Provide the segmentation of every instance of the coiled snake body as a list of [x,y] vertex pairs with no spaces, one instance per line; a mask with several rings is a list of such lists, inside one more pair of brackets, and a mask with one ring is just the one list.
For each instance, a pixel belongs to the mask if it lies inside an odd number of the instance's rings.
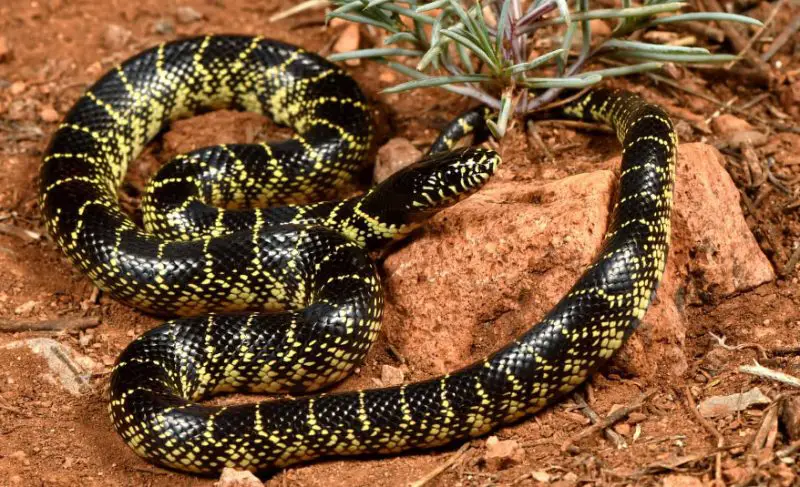
[[[363,357],[379,329],[383,297],[380,282],[367,252],[407,234],[429,215],[481,187],[499,163],[499,156],[486,149],[463,149],[432,155],[358,197],[323,203],[308,203],[311,197],[328,196],[364,163],[370,141],[370,118],[361,91],[341,70],[315,55],[275,41],[239,36],[211,36],[168,43],[137,55],[103,77],[73,107],[53,137],[41,171],[41,207],[48,230],[71,261],[113,297],[152,313],[187,316],[165,323],[133,341],[118,359],[111,380],[110,414],[115,428],[130,447],[152,462],[187,471],[211,473],[228,466],[252,470],[270,469],[323,456],[397,452],[412,448],[431,447],[478,435],[537,411],[580,384],[618,349],[645,313],[664,270],[668,246],[676,142],[671,123],[662,110],[628,93],[595,90],[566,106],[563,113],[574,118],[604,122],[614,127],[624,147],[618,198],[601,253],[564,298],[529,331],[490,356],[449,375],[398,387],[312,396],[225,407],[198,405],[200,399],[225,391],[303,392],[318,389],[343,378]],[[279,143],[211,147],[175,158],[150,184],[143,200],[143,231],[120,208],[116,193],[130,161],[173,119],[222,106],[265,113],[296,130],[293,138]],[[437,144],[437,151],[473,128],[466,122],[452,125]]]

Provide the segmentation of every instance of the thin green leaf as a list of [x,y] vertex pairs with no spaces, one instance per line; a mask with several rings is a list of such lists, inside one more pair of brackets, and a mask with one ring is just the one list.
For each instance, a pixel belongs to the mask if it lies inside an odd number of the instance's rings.
[[747,16],[729,13],[717,12],[696,12],[694,13],[686,13],[657,18],[650,21],[648,25],[657,25],[677,22],[692,21],[730,21],[737,22],[759,26],[763,26],[763,23],[757,19]]
[[436,0],[438,1],[431,2],[417,7],[416,10],[417,12],[421,13],[432,10],[446,7],[449,3],[449,0]]
[[343,13],[335,14],[332,11],[326,18],[340,18],[348,21],[370,25],[378,27],[392,33],[396,33],[399,32],[399,28],[387,23],[383,22],[358,14]]
[[377,7],[392,0],[372,0],[364,7],[366,8],[364,9]]
[[497,52],[503,52],[502,48],[506,30],[510,20],[509,15],[509,9],[511,4],[511,0],[505,0],[503,3],[498,20],[497,24],[496,43],[496,48]]
[[594,74],[595,75],[559,78],[529,78],[522,83],[529,88],[536,89],[563,88],[583,88],[597,83],[602,80],[602,76]]
[[557,6],[561,14],[560,18],[564,19],[564,23],[570,24],[572,21],[572,17],[567,4],[565,0],[555,0]]
[[335,62],[351,59],[374,58],[380,58],[394,56],[411,56],[415,57],[423,55],[424,51],[396,48],[372,48],[370,49],[364,49],[335,54],[328,56],[328,60]]
[[327,17],[333,17],[339,14],[347,13],[363,9],[365,3],[361,0],[358,0],[346,3],[327,14]]
[[493,132],[496,130],[496,134],[493,134],[498,140],[504,136],[507,129],[509,117],[510,117],[512,105],[512,99],[509,93],[504,93],[501,99],[501,106],[496,125],[495,126]]
[[737,55],[725,54],[690,54],[668,53],[625,51],[614,52],[614,57],[630,58],[679,63],[725,63],[737,59]]
[[707,54],[711,53],[707,49],[702,47],[682,46],[677,46],[662,44],[658,44],[636,41],[631,41],[615,39],[610,39],[603,44],[603,48],[617,49],[623,51],[649,52],[668,53],[695,54]]
[[412,34],[408,32],[399,32],[389,36],[384,39],[383,44],[386,45],[395,44],[401,42],[407,42],[418,43],[418,39]]
[[407,8],[401,7],[391,3],[381,5],[381,9],[399,14],[413,19],[413,20],[421,22],[427,24],[433,24],[434,20],[431,16],[418,13],[414,10]]
[[[653,15],[660,13],[676,11],[685,6],[686,2],[672,2],[663,4],[648,6],[617,9],[599,9],[593,10],[583,13],[577,13],[571,16],[573,22],[585,20],[622,18],[631,17],[639,17]],[[551,25],[557,25],[565,23],[564,15],[556,18],[542,21],[531,24],[522,29],[524,32],[528,32],[536,28]]]
[[488,75],[463,75],[461,76],[452,76],[430,77],[423,79],[419,79],[399,84],[382,90],[382,93],[394,93],[416,89],[430,87],[446,85],[456,83],[475,83],[487,81],[491,79]]
[[483,49],[466,37],[460,34],[459,34],[447,29],[441,31],[442,35],[453,39],[457,44],[462,45],[474,52],[476,56],[477,56],[494,70],[497,71],[498,67],[493,59],[491,59]]
[[456,50],[458,54],[462,64],[468,73],[475,73],[475,69],[466,47],[458,43],[455,43]]
[[656,70],[661,68],[664,64],[661,62],[647,62],[643,63],[591,71],[582,73],[583,76],[596,74],[605,78],[621,76]]
[[437,46],[430,49],[424,54],[416,66],[416,69],[420,71],[424,71],[431,62],[434,62],[434,67],[438,66],[436,59],[440,56],[441,52],[441,47]]
[[518,74],[535,68],[544,64],[563,53],[563,49],[557,49],[548,53],[538,57],[528,62],[518,64],[511,67],[510,70],[511,74]]

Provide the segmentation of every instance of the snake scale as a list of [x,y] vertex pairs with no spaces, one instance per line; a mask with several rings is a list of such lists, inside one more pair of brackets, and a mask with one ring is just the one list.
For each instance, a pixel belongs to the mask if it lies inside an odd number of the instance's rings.
[[[341,69],[310,52],[272,40],[241,36],[207,36],[166,43],[139,54],[107,73],[78,100],[53,136],[41,170],[40,203],[46,225],[60,250],[104,291],[127,304],[154,314],[179,316],[135,339],[119,357],[111,378],[109,409],[114,428],[136,453],[154,463],[190,472],[213,473],[227,466],[251,470],[272,469],[325,456],[386,453],[436,446],[482,434],[539,410],[581,383],[619,348],[645,314],[664,270],[668,247],[676,145],[673,127],[663,110],[630,93],[596,89],[562,107],[563,116],[609,124],[624,146],[618,195],[601,252],[568,293],[542,320],[509,344],[485,358],[450,374],[397,387],[296,397],[235,406],[203,406],[199,400],[227,391],[308,393],[345,377],[362,359],[379,330],[383,299],[381,283],[368,253],[407,234],[431,214],[475,191],[490,177],[501,160],[494,151],[477,148],[449,150],[454,140],[477,129],[475,110],[446,129],[429,156],[357,197],[314,204],[312,198],[329,197],[365,163],[371,139],[371,119],[361,90]],[[210,147],[176,157],[149,183],[143,199],[143,230],[121,209],[117,194],[128,165],[171,120],[222,107],[259,112],[295,129],[293,138],[275,143]]]

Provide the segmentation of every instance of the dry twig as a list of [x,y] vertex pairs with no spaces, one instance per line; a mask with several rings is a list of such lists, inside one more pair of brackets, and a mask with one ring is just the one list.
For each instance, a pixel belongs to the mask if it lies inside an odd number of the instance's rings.
[[774,381],[780,382],[790,386],[800,388],[800,379],[794,376],[762,366],[757,361],[754,365],[744,365],[739,367],[739,371],[748,374]]
[[640,395],[635,401],[628,405],[620,408],[609,414],[599,422],[594,424],[583,430],[576,435],[564,442],[561,447],[561,451],[567,451],[575,442],[579,441],[615,424],[625,418],[632,412],[639,409],[643,406],[645,401],[654,395],[656,391],[650,391]]
[[39,321],[25,320],[16,321],[4,320],[0,320],[0,332],[48,331],[52,332],[68,330],[83,330],[99,326],[99,319],[95,317],[63,317]]
[[416,481],[410,483],[408,487],[422,487],[439,475],[452,466],[462,458],[470,448],[470,443],[465,443],[458,451],[448,457],[446,461],[442,463],[432,470]]

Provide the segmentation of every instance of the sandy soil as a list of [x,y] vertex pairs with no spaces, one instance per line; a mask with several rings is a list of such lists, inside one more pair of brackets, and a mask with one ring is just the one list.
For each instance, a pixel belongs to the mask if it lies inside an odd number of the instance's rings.
[[[597,433],[563,453],[558,447],[587,427],[588,421],[572,398],[519,425],[498,431],[498,438],[515,440],[524,453],[500,468],[484,461],[487,440],[478,438],[453,466],[428,485],[667,485],[707,483],[790,485],[798,481],[794,454],[781,458],[775,453],[799,440],[790,415],[797,408],[787,387],[737,372],[737,367],[757,359],[764,365],[795,375],[800,373],[798,328],[800,324],[798,270],[783,273],[800,238],[799,195],[800,44],[796,35],[772,60],[773,81],[768,89],[741,82],[735,74],[692,73],[678,68],[679,83],[695,94],[640,78],[625,82],[666,106],[678,123],[682,141],[704,140],[720,146],[728,159],[730,172],[743,194],[742,206],[751,229],[781,277],[756,289],[723,300],[710,293],[704,305],[685,308],[689,326],[685,354],[690,366],[685,376],[671,384],[646,382],[615,364],[593,379],[584,391],[590,406],[602,416],[645,391],[653,392],[638,416],[619,423],[614,429],[629,445],[619,450]],[[202,0],[182,1],[3,0],[0,13],[0,225],[0,323],[70,317],[98,317],[100,326],[79,331],[0,333],[0,485],[137,485],[206,486],[214,482],[156,468],[137,458],[114,434],[105,411],[108,371],[119,353],[132,338],[159,321],[94,293],[92,284],[65,260],[46,236],[37,211],[37,174],[42,152],[57,122],[85,87],[111,66],[147,46],[168,39],[194,34],[232,32],[265,35],[328,53],[341,28],[324,28],[322,11],[312,11],[275,24],[266,19],[294,2],[286,1]],[[400,96],[377,94],[397,78],[372,63],[349,68],[370,97],[382,128],[379,143],[391,136],[402,136],[423,148],[448,119],[470,102],[432,90]],[[619,151],[611,137],[559,127],[542,128],[542,139],[554,156],[553,161],[519,129],[504,140],[499,150],[521,178],[550,179],[586,171]],[[384,458],[327,461],[264,475],[266,485],[384,486],[401,485],[422,477],[453,456],[455,448]],[[217,113],[181,123],[133,165],[123,199],[135,208],[137,188],[172,153],[214,143],[253,140],[262,130],[260,116]],[[80,395],[71,395],[58,386],[44,359],[24,349],[4,347],[10,343],[27,338],[52,338],[80,352],[74,362],[91,371]],[[690,413],[685,391],[701,398],[747,391],[756,385],[772,400],[768,408],[752,408],[703,425]],[[748,119],[768,140],[751,154],[735,150],[708,128],[707,120],[727,111],[707,96],[740,108],[761,95],[761,101],[736,115]],[[398,365],[383,336],[358,372],[340,386],[340,390],[373,386],[383,364]],[[753,50],[760,53],[800,10],[788,2]],[[789,194],[761,177],[751,162],[773,157],[772,173],[779,175]],[[765,2],[754,6],[750,13],[765,20],[774,5]],[[191,7],[203,17],[186,23],[180,7]],[[710,333],[725,337],[730,348],[722,347]],[[721,443],[708,432],[711,425],[720,433]],[[363,46],[371,43],[365,32]]]

